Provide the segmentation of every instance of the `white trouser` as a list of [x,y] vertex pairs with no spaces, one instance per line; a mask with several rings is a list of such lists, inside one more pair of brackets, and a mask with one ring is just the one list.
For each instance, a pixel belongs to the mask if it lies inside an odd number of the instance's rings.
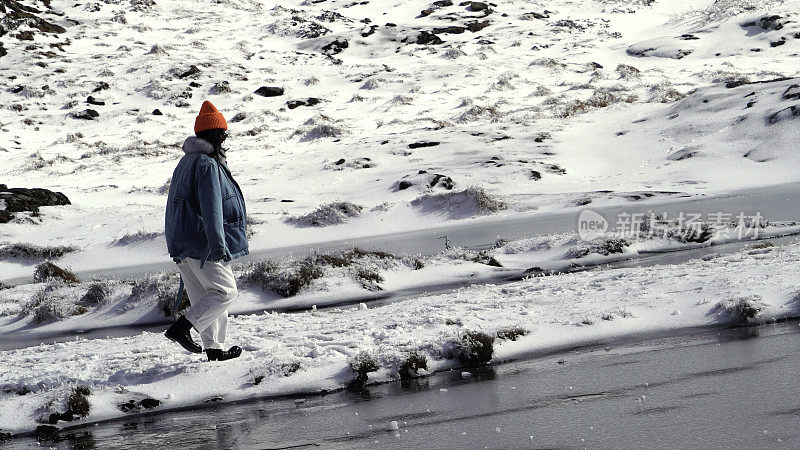
[[178,265],[191,306],[184,315],[201,334],[204,349],[220,349],[225,340],[227,328],[227,318],[228,308],[237,296],[238,292],[235,279],[229,262],[221,261],[206,261],[201,269],[199,260],[185,257]]

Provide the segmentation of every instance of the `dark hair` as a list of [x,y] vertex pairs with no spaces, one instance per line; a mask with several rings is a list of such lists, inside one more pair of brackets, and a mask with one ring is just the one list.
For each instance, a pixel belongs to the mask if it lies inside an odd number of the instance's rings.
[[218,128],[216,129],[203,130],[196,133],[197,137],[211,143],[214,149],[215,153],[220,151],[222,144],[225,140],[227,136],[226,130],[220,129]]

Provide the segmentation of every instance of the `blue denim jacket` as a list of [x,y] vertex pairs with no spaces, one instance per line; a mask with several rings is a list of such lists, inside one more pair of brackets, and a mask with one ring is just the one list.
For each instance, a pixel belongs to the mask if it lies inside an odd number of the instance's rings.
[[201,266],[208,260],[231,260],[249,253],[246,232],[246,212],[244,198],[239,186],[226,166],[209,155],[214,151],[211,144],[199,138],[189,137],[183,145],[184,155],[175,169],[171,180],[165,215],[165,233],[169,254],[174,259],[191,258],[201,260]]

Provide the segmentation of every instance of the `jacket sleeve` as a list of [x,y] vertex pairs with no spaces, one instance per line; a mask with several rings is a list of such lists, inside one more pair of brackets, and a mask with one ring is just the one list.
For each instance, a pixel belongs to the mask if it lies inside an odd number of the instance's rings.
[[209,252],[201,263],[202,266],[207,260],[216,260],[229,257],[225,241],[225,234],[223,224],[222,198],[219,169],[214,162],[200,162],[197,167],[197,191],[201,214],[207,239]]

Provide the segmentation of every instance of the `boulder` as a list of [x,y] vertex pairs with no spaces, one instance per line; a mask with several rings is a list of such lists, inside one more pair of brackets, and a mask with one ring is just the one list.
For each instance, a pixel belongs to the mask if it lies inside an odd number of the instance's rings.
[[195,65],[191,65],[189,69],[179,74],[178,77],[179,78],[183,79],[197,74],[201,72],[201,70]]
[[284,93],[284,88],[280,87],[275,87],[263,86],[259,88],[253,93],[265,97],[269,97],[282,96]]
[[99,117],[99,113],[92,109],[84,109],[86,110],[71,113],[71,116],[76,119],[90,120],[94,120],[95,118]]
[[92,96],[88,96],[86,103],[97,106],[103,106],[105,105],[105,101],[100,100]]
[[329,56],[335,55],[340,53],[350,46],[347,40],[343,38],[338,38],[321,47],[322,53],[323,53]]
[[0,184],[0,200],[5,201],[5,210],[0,210],[0,223],[7,223],[15,217],[10,213],[19,212],[38,212],[40,206],[58,206],[71,204],[68,198],[62,193],[39,188],[28,189],[22,188],[7,188],[5,184]]

